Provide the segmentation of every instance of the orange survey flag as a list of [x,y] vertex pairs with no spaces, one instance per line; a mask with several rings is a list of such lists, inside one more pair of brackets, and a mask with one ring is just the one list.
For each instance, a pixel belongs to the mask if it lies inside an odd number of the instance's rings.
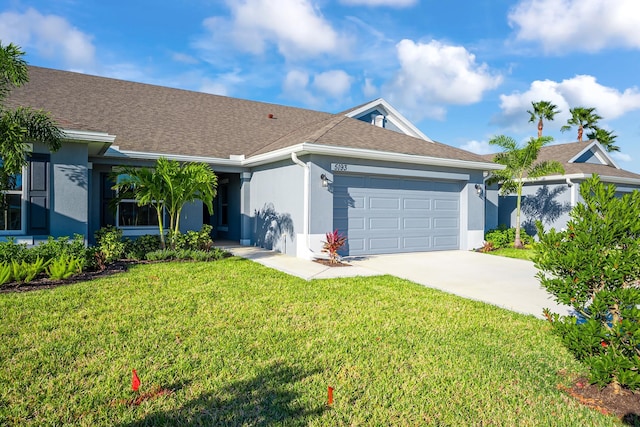
[[140,380],[135,369],[133,369],[132,372],[132,390],[134,391],[138,391],[140,384]]

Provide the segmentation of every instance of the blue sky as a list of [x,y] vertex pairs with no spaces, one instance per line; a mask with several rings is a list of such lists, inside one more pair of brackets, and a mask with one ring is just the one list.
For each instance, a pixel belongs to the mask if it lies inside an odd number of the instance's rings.
[[434,140],[480,153],[493,152],[486,141],[502,133],[523,141],[536,134],[536,125],[527,122],[531,101],[550,100],[562,110],[555,121],[545,125],[545,134],[554,137],[556,143],[576,141],[576,131],[560,133],[572,106],[595,107],[603,119],[599,126],[616,132],[621,152],[612,155],[619,166],[640,174],[640,2],[634,0],[202,0],[154,1],[84,0],[7,0],[0,7],[0,41],[17,43],[26,51],[29,64],[332,112],[337,112],[382,96]]

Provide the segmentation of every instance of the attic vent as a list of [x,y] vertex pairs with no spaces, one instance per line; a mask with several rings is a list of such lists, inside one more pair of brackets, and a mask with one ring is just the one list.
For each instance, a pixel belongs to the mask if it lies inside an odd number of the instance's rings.
[[378,127],[384,128],[385,126],[385,116],[381,115],[374,115],[376,116],[372,116],[372,124]]

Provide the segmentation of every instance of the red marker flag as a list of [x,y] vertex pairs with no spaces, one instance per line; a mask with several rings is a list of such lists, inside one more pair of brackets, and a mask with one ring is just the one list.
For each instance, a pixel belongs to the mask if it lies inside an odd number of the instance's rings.
[[329,386],[328,389],[328,404],[329,406],[333,404],[333,391],[334,391],[333,387]]
[[138,391],[140,384],[141,383],[139,378],[135,369],[133,369],[132,372],[132,390],[134,391]]

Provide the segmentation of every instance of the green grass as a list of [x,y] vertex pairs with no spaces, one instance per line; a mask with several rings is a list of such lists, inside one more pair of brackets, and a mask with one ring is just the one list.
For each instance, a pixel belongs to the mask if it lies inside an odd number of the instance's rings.
[[[558,390],[557,383],[567,383],[583,369],[565,350],[544,321],[446,294],[389,276],[305,282],[245,260],[232,258],[212,263],[172,263],[135,266],[127,273],[50,290],[0,295],[0,425],[110,425],[121,426],[166,425],[310,425],[314,426],[461,425],[540,426],[615,425],[616,420],[582,406]],[[137,406],[127,404],[136,395],[130,390],[132,368],[136,368],[142,381],[141,393],[158,387],[174,390],[172,394],[150,399]],[[333,407],[326,407],[327,386],[335,387]]]
[[529,260],[533,260],[536,254],[536,251],[532,249],[525,249],[505,248],[501,248],[496,250],[488,252],[487,253],[494,255],[520,259]]

